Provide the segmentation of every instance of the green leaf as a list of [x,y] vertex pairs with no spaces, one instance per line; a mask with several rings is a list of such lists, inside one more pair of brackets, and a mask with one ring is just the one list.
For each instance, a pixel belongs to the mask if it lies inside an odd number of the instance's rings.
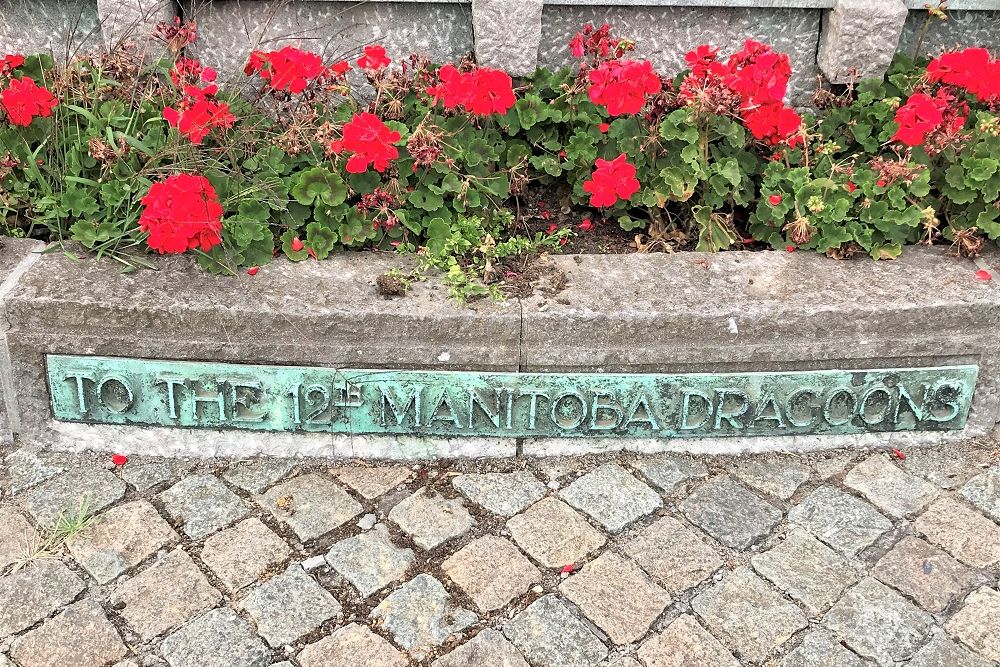
[[315,167],[301,173],[291,191],[292,196],[302,205],[310,205],[319,200],[331,206],[336,206],[345,202],[347,194],[347,189],[341,177],[337,174],[323,167]]

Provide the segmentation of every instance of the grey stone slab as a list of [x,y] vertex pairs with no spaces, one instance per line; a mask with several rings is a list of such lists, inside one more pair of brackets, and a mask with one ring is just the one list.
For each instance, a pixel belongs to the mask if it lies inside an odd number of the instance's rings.
[[891,516],[898,518],[918,513],[939,494],[939,490],[933,485],[919,477],[906,473],[894,464],[883,454],[875,454],[853,468],[843,480],[846,485],[860,492],[881,510]]
[[390,584],[401,579],[414,562],[413,549],[399,548],[393,543],[386,527],[378,523],[371,531],[338,542],[332,546],[326,557],[327,563],[355,587],[362,598],[366,598]]
[[887,69],[896,51],[908,12],[902,0],[838,0],[832,10],[824,13],[817,62],[822,71],[831,82],[839,84],[852,83],[866,78],[881,77]]
[[871,545],[875,540],[892,527],[892,523],[868,503],[829,486],[824,486],[812,492],[798,505],[790,510],[788,517],[790,523],[802,526],[819,539],[844,555],[850,557]]
[[538,502],[523,513],[509,519],[506,525],[516,543],[533,558],[547,568],[558,568],[577,563],[605,544],[606,538],[592,527],[582,516],[557,498],[548,497]]
[[723,580],[695,597],[692,601],[692,608],[716,636],[729,648],[738,653],[745,659],[755,662],[762,662],[776,649],[787,641],[798,631],[808,626],[808,620],[797,607],[783,598],[763,580],[746,567],[742,567],[728,574]]
[[184,626],[161,642],[160,651],[171,667],[265,667],[271,664],[271,653],[260,638],[256,636],[250,626],[229,608],[219,608],[211,611]]
[[575,615],[568,605],[551,593],[540,598],[512,619],[503,625],[503,633],[521,652],[531,664],[549,667],[588,667],[602,661],[608,654],[607,648],[579,617]]
[[451,556],[442,563],[442,571],[468,595],[482,612],[487,613],[500,609],[518,597],[525,594],[532,585],[541,582],[542,574],[510,541],[496,536],[488,535],[474,540]]
[[743,549],[767,535],[782,519],[782,511],[727,477],[723,476],[711,479],[694,490],[679,506],[686,517],[725,545],[734,548]]
[[785,500],[791,498],[798,488],[810,478],[811,472],[808,466],[796,463],[789,459],[779,460],[753,460],[741,463],[734,467],[733,472],[740,480],[752,487],[769,495]]
[[374,2],[344,7],[322,3],[302,6],[275,1],[250,4],[233,0],[221,0],[198,8],[192,15],[198,21],[199,33],[197,54],[204,62],[241,77],[246,54],[261,42],[276,50],[287,43],[300,44],[304,41],[326,57],[327,61],[358,53],[363,45],[377,43],[385,46],[390,57],[397,61],[416,51],[436,62],[456,61],[474,49],[472,17],[468,3]]
[[996,522],[1000,523],[1000,466],[995,466],[968,481],[959,491],[960,495],[989,516]]
[[910,659],[929,635],[934,625],[934,619],[897,593],[869,576],[847,592],[839,602],[833,606],[823,619],[823,625],[855,652],[882,665],[892,665]]
[[369,467],[357,465],[334,468],[329,471],[340,480],[368,500],[373,500],[409,481],[413,478],[413,472],[405,466],[385,466]]
[[137,500],[111,509],[96,517],[93,523],[81,533],[68,541],[68,548],[74,559],[100,584],[107,584],[129,569],[137,565],[163,547],[180,538],[150,503],[144,500]]
[[541,22],[543,6],[542,0],[472,0],[473,25],[475,36],[476,59],[479,64],[502,69],[515,76],[525,76],[534,72],[538,62],[538,53],[541,40]]
[[740,663],[717,639],[701,626],[691,614],[684,614],[676,619],[661,633],[650,638],[639,649],[638,656],[647,667],[690,667],[703,665],[717,667],[739,667]]
[[65,470],[65,466],[51,460],[51,457],[24,449],[19,449],[6,456],[4,460],[7,470],[11,493],[16,494],[55,476]]
[[452,480],[453,486],[471,501],[496,514],[509,517],[522,511],[545,495],[547,489],[534,475],[527,471],[519,471],[510,473],[495,473],[465,474],[457,476]]
[[42,560],[32,565],[19,570],[0,579],[0,640],[28,628],[60,607],[74,600],[85,588],[84,582],[58,560]]
[[[1000,47],[1000,14],[992,0],[960,0],[949,2],[948,21],[933,21],[923,39],[920,54],[926,56],[934,56],[945,50],[953,49],[957,45],[986,47],[995,53]],[[903,29],[899,45],[899,51],[911,55],[915,52],[918,40],[926,22],[927,12],[921,2],[916,8],[912,6]]]
[[470,640],[432,663],[432,667],[530,667],[514,646],[506,640],[501,632],[492,628],[485,628]]
[[357,623],[353,623],[337,630],[331,635],[304,648],[296,658],[300,667],[329,667],[333,665],[352,665],[352,667],[406,667],[409,663],[405,657],[387,641],[364,626]]
[[866,667],[865,662],[858,656],[843,646],[824,630],[818,629],[810,632],[797,647],[788,653],[780,663],[780,667]]
[[479,618],[476,614],[457,605],[451,598],[440,582],[429,574],[419,574],[384,599],[368,616],[372,619],[380,621],[382,626],[392,635],[398,645],[409,651],[414,658],[421,660],[434,647],[441,646],[451,637],[476,622]]
[[714,548],[708,545],[701,536],[672,517],[663,517],[623,545],[624,552],[636,562],[672,595],[677,595],[699,584],[710,576],[723,565],[722,559]]
[[236,463],[223,473],[223,478],[231,484],[249,493],[259,494],[283,478],[295,467],[296,463],[295,459],[284,459],[270,458]]
[[265,639],[270,646],[277,648],[297,641],[318,628],[324,623],[340,614],[342,607],[336,599],[299,566],[294,565],[285,572],[269,579],[249,592],[239,603],[240,608],[248,613],[256,626],[257,633]]
[[235,592],[259,580],[268,572],[287,561],[292,555],[292,550],[281,538],[256,517],[252,517],[211,536],[205,541],[200,555],[201,559],[213,572],[230,592]]
[[11,507],[0,507],[0,571],[4,570],[7,566],[22,560],[40,545],[41,537],[35,529],[25,517]]
[[172,21],[177,14],[177,9],[173,2],[165,0],[97,0],[98,13],[101,21],[101,31],[105,44],[113,46],[123,41],[134,43],[149,54],[150,58],[158,57],[166,50],[164,46],[149,38],[158,23]]
[[800,528],[790,532],[786,539],[773,548],[750,559],[754,569],[794,599],[803,604],[812,615],[819,615],[838,600],[842,592],[858,580],[858,576],[853,567],[837,553]]
[[917,448],[907,452],[904,467],[910,473],[922,476],[943,489],[955,489],[965,483],[977,470],[974,461],[969,458],[963,450],[953,447],[943,448]]
[[68,607],[57,616],[46,621],[40,626],[18,638],[11,647],[11,655],[23,667],[102,667],[125,657],[128,651],[115,627],[108,619],[99,603],[91,599],[84,599]]
[[176,479],[187,466],[176,462],[163,462],[137,463],[130,463],[123,467],[120,472],[121,478],[135,488],[138,492],[142,493]]
[[0,18],[0,43],[4,44],[4,52],[29,54],[46,52],[52,54],[57,61],[63,61],[80,50],[100,46],[101,40],[96,0],[83,0],[78,2],[45,0],[41,1],[15,0],[5,0]]
[[296,477],[270,488],[265,494],[256,498],[259,504],[290,527],[302,541],[314,540],[326,535],[358,515],[364,508],[332,480],[325,475],[311,473]]
[[144,640],[148,641],[183,624],[196,615],[214,607],[222,598],[221,594],[214,588],[183,549],[177,548],[137,575],[119,585],[110,595],[110,602],[129,626]]
[[962,504],[950,498],[942,497],[930,506],[914,523],[915,529],[927,537],[933,543],[941,546],[959,560],[974,567],[983,568],[990,567],[1000,562],[1000,526]]
[[28,511],[39,525],[45,528],[54,528],[60,519],[74,520],[96,513],[121,499],[125,495],[126,485],[109,471],[87,466],[80,466],[69,470],[33,489],[27,495],[25,504]]
[[1000,662],[1000,593],[989,587],[985,586],[970,594],[966,599],[963,606],[945,625],[947,632],[981,656],[989,660]]
[[157,496],[168,514],[179,524],[182,531],[191,539],[201,539],[231,524],[247,515],[248,511],[242,500],[231,491],[217,478],[211,475],[192,475],[185,478]]
[[976,655],[964,647],[949,639],[945,633],[937,631],[931,641],[926,644],[915,654],[913,659],[908,663],[908,667],[995,667],[996,663]]
[[653,512],[662,507],[662,502],[658,494],[637,479],[621,466],[613,463],[606,463],[580,477],[560,492],[560,496],[571,505],[589,515],[603,525],[608,531],[619,532],[634,521]]
[[447,541],[464,534],[475,525],[475,521],[465,507],[461,499],[456,498],[448,499],[435,493],[428,493],[427,488],[422,488],[398,504],[389,512],[388,518],[395,523],[422,549],[431,550]]
[[581,609],[587,618],[594,622],[615,643],[621,645],[633,643],[642,638],[671,601],[670,595],[656,584],[632,561],[609,551],[589,563],[562,583],[559,588],[560,592]]
[[708,476],[708,469],[703,463],[689,456],[674,454],[641,457],[632,461],[631,465],[664,493],[671,493],[686,482]]
[[916,537],[903,537],[877,564],[872,573],[879,580],[899,590],[917,602],[921,607],[933,613],[942,612],[957,598],[976,583],[978,578],[974,571],[963,565],[943,551]]

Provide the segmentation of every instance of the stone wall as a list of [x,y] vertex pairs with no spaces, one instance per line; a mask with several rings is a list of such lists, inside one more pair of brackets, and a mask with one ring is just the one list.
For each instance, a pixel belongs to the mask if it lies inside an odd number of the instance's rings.
[[[0,0],[0,51],[71,53],[128,35],[128,25],[138,24],[135,34],[179,12],[199,23],[198,55],[224,73],[236,74],[250,49],[290,43],[305,45],[332,58],[355,56],[365,44],[381,42],[396,59],[417,51],[439,62],[458,59],[473,51],[482,63],[505,68],[515,74],[528,74],[538,65],[553,67],[569,64],[568,41],[584,22],[610,22],[622,34],[636,38],[639,56],[649,57],[661,71],[672,74],[684,68],[683,53],[701,43],[713,43],[727,53],[739,48],[746,37],[765,41],[791,56],[795,73],[789,94],[794,104],[807,105],[819,72],[835,82],[845,82],[859,76],[880,75],[897,50],[912,52],[927,14],[923,0],[615,0],[601,4],[590,0],[365,0],[358,2],[331,0]],[[923,53],[932,54],[947,47],[978,45],[1000,50],[1000,7],[997,0],[952,0],[950,21],[934,23],[923,41]]]

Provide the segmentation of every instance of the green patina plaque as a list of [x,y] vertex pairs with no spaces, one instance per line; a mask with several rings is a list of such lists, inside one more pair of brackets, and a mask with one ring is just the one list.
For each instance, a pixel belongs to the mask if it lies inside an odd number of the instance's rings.
[[415,434],[441,436],[555,437],[612,436],[661,438],[853,433],[912,430],[951,430],[964,428],[976,385],[978,365],[921,368],[700,374],[506,373],[450,371],[367,370],[50,355],[47,364],[53,415],[60,420],[90,423],[357,434]]

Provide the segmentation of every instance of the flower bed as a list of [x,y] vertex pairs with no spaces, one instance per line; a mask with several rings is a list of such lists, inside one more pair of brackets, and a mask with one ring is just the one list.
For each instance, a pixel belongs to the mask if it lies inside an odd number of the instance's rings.
[[[128,48],[78,59],[59,69],[45,56],[8,56],[0,61],[0,203],[7,233],[78,243],[133,268],[144,265],[143,252],[194,253],[208,271],[251,274],[280,253],[295,261],[320,260],[347,248],[419,253],[425,265],[444,269],[458,297],[495,291],[505,257],[559,249],[572,237],[615,225],[641,249],[807,248],[840,258],[863,252],[877,259],[897,257],[907,243],[952,243],[961,254],[976,255],[986,239],[1000,239],[1000,62],[981,48],[943,54],[926,63],[899,58],[885,79],[816,93],[817,114],[802,116],[783,101],[791,71],[788,58],[755,41],[725,58],[707,44],[687,54],[688,70],[672,78],[629,56],[634,44],[613,35],[608,27],[586,26],[569,45],[579,65],[556,72],[541,70],[522,81],[470,61],[436,66],[417,56],[393,64],[379,45],[369,45],[357,59],[331,62],[295,47],[249,53],[243,79],[221,87],[216,72],[183,54],[196,35],[195,25],[178,23],[156,29],[170,56],[157,63],[144,63]],[[545,188],[547,202],[523,201],[532,188]],[[534,209],[545,224],[532,228],[521,213]]]

